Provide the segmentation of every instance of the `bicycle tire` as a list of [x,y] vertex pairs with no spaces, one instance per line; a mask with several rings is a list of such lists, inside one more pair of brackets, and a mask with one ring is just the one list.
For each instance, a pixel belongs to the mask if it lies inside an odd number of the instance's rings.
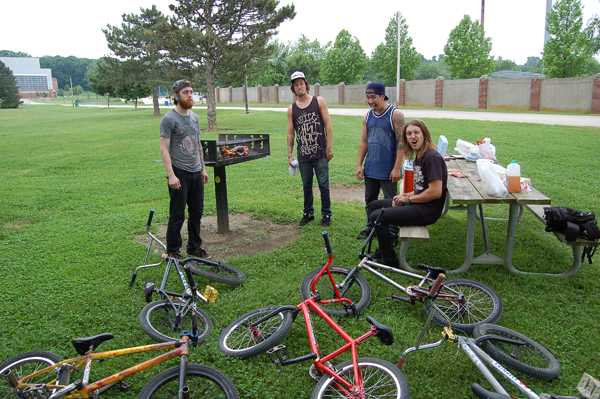
[[231,285],[238,285],[242,283],[246,280],[246,276],[244,272],[234,267],[224,263],[201,258],[193,258],[188,258],[179,263],[182,265],[189,264],[192,273],[213,281]]
[[[501,318],[503,311],[503,304],[499,295],[490,287],[480,282],[466,279],[453,279],[445,282],[442,291],[466,295],[466,302],[462,303],[437,299],[435,303],[440,309],[450,320],[453,329],[471,333],[477,325],[487,323],[495,323]],[[449,322],[435,311],[432,320],[436,325],[447,326]],[[426,298],[424,302],[425,310],[428,314],[431,310],[430,300]]]
[[[363,386],[365,397],[376,399],[377,398],[383,398],[410,399],[410,390],[408,382],[403,373],[394,365],[384,360],[375,358],[358,358],[357,362],[363,378]],[[336,386],[336,380],[330,375],[324,375],[319,381],[312,393],[311,399],[316,399],[336,397],[347,397]],[[353,362],[350,360],[340,364],[335,367],[339,375],[352,384],[354,383],[353,372]]]
[[473,332],[474,337],[478,338],[485,335],[497,335],[514,340],[523,342],[523,345],[515,345],[492,339],[483,341],[478,344],[481,348],[495,360],[505,366],[513,369],[529,376],[544,380],[554,380],[562,371],[560,363],[552,353],[537,342],[530,338],[522,334],[504,327],[492,324],[481,324],[476,327]]
[[252,330],[247,326],[263,317],[281,307],[277,306],[266,306],[252,311],[240,317],[223,330],[218,341],[218,348],[226,355],[244,360],[251,358],[266,352],[281,342],[290,330],[293,321],[291,310],[282,311],[258,325]]
[[[11,358],[0,365],[0,376],[9,368],[18,381],[24,377],[49,366],[56,364],[63,360],[62,357],[50,352],[42,351],[33,351],[24,353]],[[33,380],[27,382],[34,384],[46,384],[57,378],[57,385],[68,385],[69,373],[68,368],[60,371],[58,377],[54,371],[51,371],[38,376]],[[14,392],[6,379],[2,378],[0,384],[0,397],[8,399],[12,398],[16,399],[20,397]],[[55,390],[51,390],[53,393]]]
[[[139,318],[139,322],[143,331],[156,341],[161,342],[165,342],[179,340],[181,331],[192,331],[192,325],[193,321],[192,317],[193,308],[180,300],[174,298],[172,301],[173,305],[167,300],[161,300],[152,302],[144,307],[140,313]],[[213,323],[209,316],[196,306],[195,310],[198,324],[198,342],[203,342],[210,334],[213,328]],[[175,319],[175,311],[173,306],[177,307],[179,311],[185,311],[183,319],[178,323]]]
[[[366,279],[358,273],[355,273],[344,292],[340,291],[340,295],[349,299],[354,303],[356,310],[359,314],[370,305],[371,297],[371,291],[370,286]],[[334,299],[335,292],[326,273],[319,280],[315,287],[319,293],[322,300]],[[349,315],[353,314],[344,307],[345,302],[324,304],[317,303],[329,316],[341,316]],[[300,290],[302,297],[305,300],[311,297],[311,286],[313,281],[322,268],[311,271],[301,282]],[[347,277],[352,270],[346,267],[331,265],[329,269],[337,286]]]
[[[239,394],[233,382],[222,372],[211,367],[197,364],[188,364],[186,371],[187,385],[190,390],[190,397],[197,399],[205,398],[226,399],[239,399]],[[170,399],[178,397],[179,370],[179,366],[175,366],[162,372],[154,377],[143,387],[138,396],[138,399],[159,399],[168,398]]]

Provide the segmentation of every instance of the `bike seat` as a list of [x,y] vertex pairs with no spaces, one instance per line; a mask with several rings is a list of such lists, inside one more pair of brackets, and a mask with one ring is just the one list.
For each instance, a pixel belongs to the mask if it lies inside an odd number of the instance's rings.
[[377,320],[370,316],[366,318],[369,323],[375,327],[377,332],[377,336],[381,342],[385,345],[392,345],[394,342],[394,336],[390,328],[383,324],[378,322]]
[[74,339],[71,341],[75,348],[77,352],[81,355],[85,355],[88,350],[92,347],[92,351],[99,346],[103,342],[114,338],[114,335],[110,333],[106,333],[91,337]]
[[431,278],[433,279],[437,279],[438,275],[444,273],[442,274],[446,274],[446,270],[442,268],[430,266],[425,264],[418,264],[417,267],[423,270],[431,273]]

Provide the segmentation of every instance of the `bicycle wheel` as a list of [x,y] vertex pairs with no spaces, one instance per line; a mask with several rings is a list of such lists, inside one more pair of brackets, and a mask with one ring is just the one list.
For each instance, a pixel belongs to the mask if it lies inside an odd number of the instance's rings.
[[[394,365],[384,360],[373,358],[358,358],[358,366],[363,382],[364,398],[382,398],[410,399],[410,391],[408,381],[402,372]],[[348,397],[340,387],[336,380],[331,375],[325,375],[320,379],[312,393],[311,399],[330,398],[343,398]],[[339,375],[351,384],[354,384],[353,363],[349,360],[335,367]]]
[[[11,370],[12,374],[19,380],[42,369],[55,364],[63,360],[60,356],[47,351],[33,351],[18,355],[0,364],[0,376],[7,370]],[[68,385],[69,373],[67,369],[60,371],[58,377],[55,371],[49,371],[25,382],[32,384],[46,384],[57,379],[57,385]],[[2,377],[0,383],[0,398],[19,398],[18,393],[12,392],[12,388],[6,379]],[[50,390],[51,394],[56,390]]]
[[[352,280],[342,289],[339,289],[340,295],[351,300],[355,305],[357,313],[361,313],[369,304],[371,299],[371,289],[366,279],[358,273],[355,273]],[[322,301],[336,298],[334,289],[327,274],[323,274],[314,287],[319,292]],[[349,315],[352,313],[347,311],[345,306],[346,302],[336,302],[338,303],[318,304],[327,314],[333,316],[344,315]],[[304,300],[310,298],[311,294],[311,286],[313,281],[322,269],[321,267],[309,273],[303,280],[300,288],[301,294]],[[351,269],[341,266],[330,265],[329,269],[336,285],[341,284],[351,271]]]
[[188,258],[179,263],[182,265],[189,264],[192,273],[203,277],[212,281],[218,282],[231,285],[238,285],[242,283],[246,280],[246,275],[240,270],[234,267],[221,262],[198,258]]
[[278,306],[269,306],[254,310],[240,317],[223,330],[219,338],[218,347],[224,354],[244,360],[266,352],[281,342],[289,330],[293,321],[291,311],[282,311],[254,327],[248,326],[280,307]]
[[561,365],[551,352],[535,341],[522,334],[501,326],[490,324],[481,324],[476,327],[473,332],[474,337],[476,338],[486,335],[495,335],[521,342],[524,345],[518,345],[502,342],[496,339],[491,339],[483,341],[478,344],[485,352],[498,362],[504,365],[529,376],[544,380],[554,380],[561,372]]
[[[493,289],[486,285],[477,281],[462,279],[455,279],[444,282],[443,292],[448,294],[452,297],[463,295],[467,301],[462,303],[449,300],[443,300],[442,294],[434,301],[437,306],[450,321],[453,329],[460,330],[468,333],[472,332],[476,325],[487,323],[496,323],[500,318],[503,311],[503,305],[500,297]],[[435,312],[432,319],[435,324],[443,326],[449,325],[445,317]],[[430,299],[425,299],[424,304],[427,314],[431,311]]]
[[[187,385],[189,388],[190,398],[199,399],[204,398],[227,399],[239,399],[239,394],[233,382],[223,373],[213,368],[207,366],[194,364],[188,364],[186,373]],[[138,399],[170,399],[178,397],[179,371],[179,366],[175,366],[162,372],[149,381],[140,392]]]
[[209,335],[212,331],[213,325],[212,321],[207,314],[196,306],[183,302],[178,299],[173,299],[172,304],[167,300],[161,300],[152,302],[144,307],[140,313],[139,317],[139,321],[142,328],[149,336],[159,342],[165,342],[179,340],[181,331],[192,331],[193,315],[195,311],[198,325],[198,338],[199,342],[203,342]]

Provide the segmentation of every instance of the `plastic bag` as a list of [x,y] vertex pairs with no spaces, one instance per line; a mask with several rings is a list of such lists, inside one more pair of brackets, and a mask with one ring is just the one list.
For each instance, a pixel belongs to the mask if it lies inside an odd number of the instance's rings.
[[489,159],[496,163],[497,163],[496,154],[496,150],[495,146],[491,144],[491,139],[486,138],[483,140],[477,142],[477,145],[460,139],[457,140],[457,144],[455,150],[459,152],[467,161],[475,162],[479,159]]
[[508,194],[507,188],[501,179],[498,173],[491,160],[487,159],[478,159],[477,162],[478,173],[484,184],[485,189],[488,195],[493,196],[499,198],[506,198]]

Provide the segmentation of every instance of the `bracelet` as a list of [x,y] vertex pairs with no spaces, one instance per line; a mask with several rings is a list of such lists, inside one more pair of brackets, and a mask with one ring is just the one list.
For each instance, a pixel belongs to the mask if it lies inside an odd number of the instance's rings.
[[294,156],[290,154],[289,156],[288,154],[288,160],[291,156],[292,157]]
[[409,204],[410,206],[411,202],[410,197],[408,196],[406,196],[408,206]]

